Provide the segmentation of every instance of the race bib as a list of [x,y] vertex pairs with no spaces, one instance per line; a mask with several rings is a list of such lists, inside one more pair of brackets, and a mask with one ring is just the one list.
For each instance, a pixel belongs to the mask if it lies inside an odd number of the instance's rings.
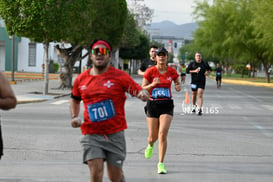
[[113,102],[110,98],[109,100],[107,100],[91,104],[87,106],[89,117],[92,123],[93,122],[98,122],[107,120],[115,116],[116,114]]
[[169,88],[154,88],[152,91],[152,98],[156,98],[154,99],[161,98],[170,98],[171,96],[170,97],[170,92]]
[[216,72],[217,76],[221,76],[221,72],[217,72],[217,74]]
[[191,88],[193,89],[197,89],[197,84],[191,84]]

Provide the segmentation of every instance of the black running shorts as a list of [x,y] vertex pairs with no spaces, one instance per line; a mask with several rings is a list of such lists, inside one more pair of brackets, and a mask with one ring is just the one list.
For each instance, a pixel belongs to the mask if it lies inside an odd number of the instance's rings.
[[161,114],[167,114],[173,116],[174,107],[174,103],[172,99],[168,99],[170,100],[148,100],[146,106],[144,108],[145,112],[147,117],[159,118]]
[[220,76],[216,76],[216,81],[221,81],[222,77]]
[[205,85],[206,83],[204,80],[203,82],[193,83],[191,83],[191,89],[192,91],[196,91],[199,89],[197,88],[205,89]]

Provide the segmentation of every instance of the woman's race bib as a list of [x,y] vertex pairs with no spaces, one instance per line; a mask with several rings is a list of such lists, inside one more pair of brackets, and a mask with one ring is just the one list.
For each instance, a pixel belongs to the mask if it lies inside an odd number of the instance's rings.
[[169,98],[171,97],[169,88],[154,88],[152,91],[152,98],[156,99],[161,98]]
[[112,99],[110,99],[108,100],[102,101],[88,105],[87,107],[89,115],[91,122],[97,122],[104,121],[110,119],[116,115],[115,109],[114,106]]
[[191,84],[191,88],[193,89],[197,89],[197,84]]

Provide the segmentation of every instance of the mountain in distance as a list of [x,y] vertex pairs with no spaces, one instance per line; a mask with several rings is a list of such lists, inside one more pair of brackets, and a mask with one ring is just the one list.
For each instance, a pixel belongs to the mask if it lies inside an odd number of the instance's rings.
[[183,38],[189,40],[193,39],[193,33],[198,27],[197,23],[189,23],[178,25],[170,21],[164,21],[156,23],[151,23],[151,24],[145,27],[145,29],[151,36],[155,35],[166,36],[171,36],[179,38]]

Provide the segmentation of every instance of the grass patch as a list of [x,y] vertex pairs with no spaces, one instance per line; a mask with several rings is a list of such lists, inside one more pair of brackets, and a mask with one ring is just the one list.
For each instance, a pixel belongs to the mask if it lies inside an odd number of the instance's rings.
[[[248,75],[244,75],[243,79],[240,74],[233,74],[227,75],[225,74],[221,77],[224,79],[242,80],[247,81],[254,82],[263,83],[267,83],[267,81],[266,77],[253,77],[255,78],[251,77],[249,79]],[[211,73],[210,76],[215,77],[215,73]]]

